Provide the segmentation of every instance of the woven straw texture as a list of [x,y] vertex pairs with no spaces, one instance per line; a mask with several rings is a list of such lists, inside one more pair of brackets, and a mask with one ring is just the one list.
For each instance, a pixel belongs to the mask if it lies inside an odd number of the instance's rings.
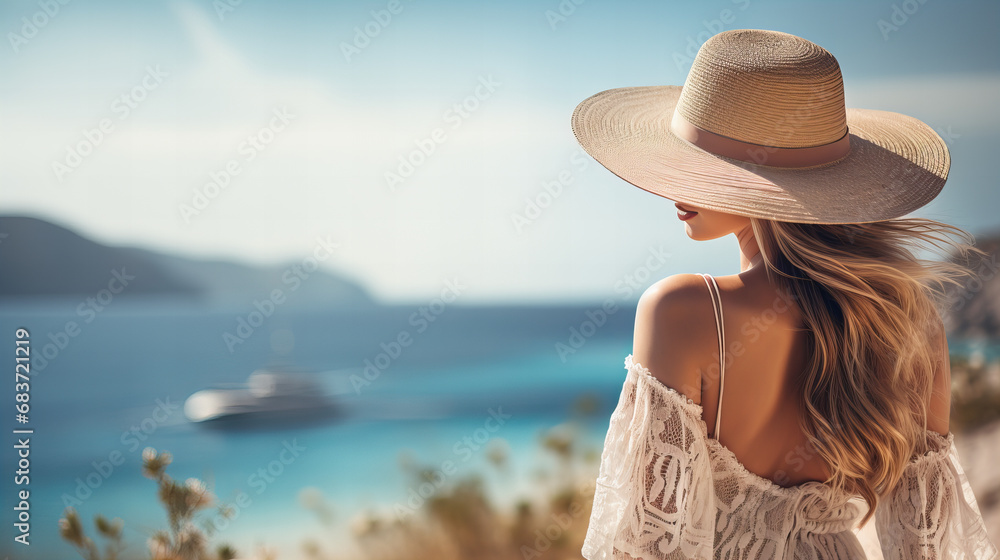
[[[831,223],[873,222],[902,216],[930,202],[941,190],[949,173],[950,159],[946,144],[929,126],[912,117],[887,111],[845,108],[840,66],[830,52],[804,39],[781,32],[758,30],[735,30],[714,35],[700,48],[684,86],[656,86],[616,88],[598,93],[578,104],[571,118],[572,129],[581,146],[602,165],[632,185],[675,201],[733,214],[792,222]],[[675,110],[691,124],[721,136],[756,145],[756,164],[708,152],[675,135],[669,127]],[[841,139],[847,133],[851,151],[836,161],[810,167],[789,168],[766,165],[768,151],[821,146]]]

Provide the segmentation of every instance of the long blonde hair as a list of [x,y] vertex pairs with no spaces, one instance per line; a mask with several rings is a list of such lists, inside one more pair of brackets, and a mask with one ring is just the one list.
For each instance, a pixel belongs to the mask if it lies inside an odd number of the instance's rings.
[[[878,500],[896,485],[912,455],[926,453],[927,405],[932,391],[937,346],[930,343],[941,325],[940,309],[946,302],[948,285],[960,286],[960,278],[972,273],[953,256],[986,255],[974,246],[974,237],[960,229],[931,219],[902,218],[863,224],[806,224],[750,219],[771,282],[798,302],[809,337],[809,362],[799,381],[798,391],[805,413],[800,423],[811,444],[834,473],[826,483],[864,498],[870,508],[861,523],[867,522],[874,513]],[[953,258],[935,261],[918,257],[918,250],[927,249],[943,254],[950,247]]]

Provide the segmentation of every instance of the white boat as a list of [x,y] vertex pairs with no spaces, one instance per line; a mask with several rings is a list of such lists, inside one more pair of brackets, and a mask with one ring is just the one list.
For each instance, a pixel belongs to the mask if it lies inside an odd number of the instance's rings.
[[337,412],[333,401],[328,397],[315,375],[309,373],[270,369],[260,369],[251,374],[246,385],[237,387],[205,389],[192,394],[184,403],[184,413],[191,422],[205,423],[248,424],[252,423],[309,420],[326,418]]

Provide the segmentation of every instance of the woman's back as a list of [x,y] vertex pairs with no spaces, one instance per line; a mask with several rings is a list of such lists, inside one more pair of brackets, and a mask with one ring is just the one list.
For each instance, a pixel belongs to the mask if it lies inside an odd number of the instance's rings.
[[[816,453],[798,424],[802,416],[795,389],[797,377],[807,366],[807,333],[803,328],[796,303],[769,286],[760,266],[743,274],[716,278],[720,292],[725,342],[725,382],[719,434],[713,433],[718,410],[721,376],[711,374],[720,371],[715,367],[703,371],[709,374],[702,377],[701,403],[710,428],[709,434],[732,452],[748,470],[781,486],[792,486],[809,480],[824,481],[829,477],[829,468]],[[718,344],[714,325],[707,333],[710,344]],[[706,314],[712,309],[706,285]]]
[[[691,318],[678,328],[685,330],[685,356],[696,356],[686,367],[692,374],[688,383],[676,388],[701,406],[709,437],[715,438],[732,453],[747,470],[782,487],[794,486],[809,481],[826,481],[831,474],[830,468],[817,453],[799,424],[805,414],[801,402],[800,377],[808,365],[808,336],[799,307],[792,294],[783,293],[769,282],[763,266],[756,266],[740,274],[715,278],[721,304],[725,358],[724,379],[719,364],[719,336],[712,292],[701,275],[678,275],[664,280],[650,288],[644,299],[663,297],[665,291],[682,292],[687,303],[684,315]],[[947,357],[943,355],[937,377],[934,396],[929,404],[928,428],[947,436],[950,383]],[[657,334],[667,337],[674,334],[648,324],[654,316],[639,312],[636,323],[637,340],[641,340],[641,331],[656,333],[649,340],[656,348],[665,348],[664,341],[655,340]],[[670,386],[658,373],[664,371],[651,347],[649,353],[639,343],[633,353],[637,362],[650,365],[651,374]],[[721,418],[716,417],[719,411],[720,384],[724,380]],[[645,307],[657,307],[647,300]],[[713,429],[719,420],[719,434]]]

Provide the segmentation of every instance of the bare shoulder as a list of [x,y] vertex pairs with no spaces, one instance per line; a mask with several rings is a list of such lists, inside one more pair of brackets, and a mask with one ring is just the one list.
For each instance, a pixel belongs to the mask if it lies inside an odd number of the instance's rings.
[[646,289],[639,300],[639,307],[645,310],[659,314],[675,313],[693,305],[697,305],[701,300],[710,301],[707,285],[704,278],[698,274],[677,274],[659,280]]
[[683,394],[697,403],[701,404],[701,380],[698,365],[717,343],[710,292],[704,278],[696,274],[678,274],[663,279],[650,286],[642,295],[637,306],[632,356],[634,360],[648,369],[659,381]]

